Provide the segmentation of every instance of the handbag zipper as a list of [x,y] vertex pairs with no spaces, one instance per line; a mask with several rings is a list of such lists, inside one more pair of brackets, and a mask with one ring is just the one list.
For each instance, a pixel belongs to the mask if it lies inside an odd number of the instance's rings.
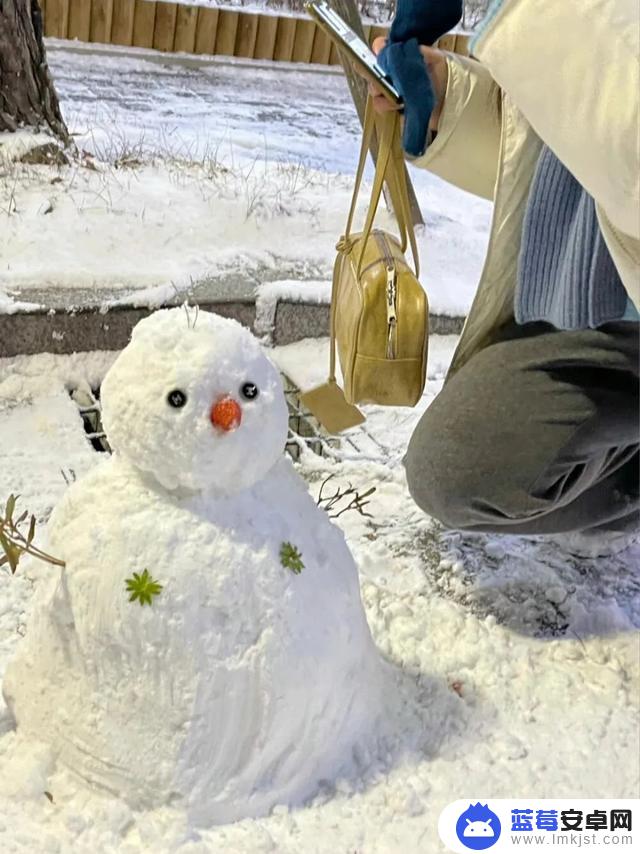
[[392,359],[396,358],[397,312],[397,274],[394,259],[384,235],[376,231],[375,238],[384,253],[387,279],[386,285],[387,329],[387,358]]
[[386,290],[387,306],[387,324],[388,328],[387,351],[387,358],[391,359],[395,359],[395,338],[397,326],[396,304],[397,288],[395,267],[387,267],[387,286]]

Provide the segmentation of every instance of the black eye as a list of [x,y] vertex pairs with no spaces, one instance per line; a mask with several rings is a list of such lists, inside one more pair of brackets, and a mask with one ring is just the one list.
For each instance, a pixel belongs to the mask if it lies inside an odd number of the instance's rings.
[[167,397],[167,401],[169,405],[175,408],[180,408],[184,407],[187,401],[187,397],[185,393],[179,389],[175,389],[169,393]]
[[257,386],[251,382],[246,382],[241,388],[241,394],[245,399],[249,400],[253,400],[258,397],[259,392]]

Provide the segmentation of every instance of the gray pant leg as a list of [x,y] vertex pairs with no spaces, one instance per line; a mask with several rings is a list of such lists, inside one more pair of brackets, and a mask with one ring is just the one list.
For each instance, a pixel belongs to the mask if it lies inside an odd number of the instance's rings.
[[418,505],[445,525],[456,529],[518,533],[555,533],[600,527],[621,528],[635,524],[640,519],[639,478],[639,324],[617,322],[592,331],[558,331],[543,323],[511,328],[507,334],[519,336],[493,344],[473,357],[447,384],[423,416],[412,437],[404,460],[410,492]]

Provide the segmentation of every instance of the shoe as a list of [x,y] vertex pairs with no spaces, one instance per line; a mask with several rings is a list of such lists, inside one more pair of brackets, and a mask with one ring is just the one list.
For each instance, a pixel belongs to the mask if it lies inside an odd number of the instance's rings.
[[551,535],[542,535],[536,538],[539,541],[556,545],[563,551],[578,557],[585,558],[614,557],[623,553],[635,544],[640,544],[640,530],[622,532],[601,530],[586,531],[570,532]]

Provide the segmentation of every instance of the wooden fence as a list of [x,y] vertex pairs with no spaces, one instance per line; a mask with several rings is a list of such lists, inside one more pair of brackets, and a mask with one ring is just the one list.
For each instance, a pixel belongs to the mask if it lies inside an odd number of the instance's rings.
[[[311,19],[300,16],[272,15],[243,12],[236,9],[195,6],[152,0],[39,0],[44,16],[45,36],[96,43],[151,48],[162,51],[320,64],[340,64],[337,50],[323,31]],[[440,40],[441,48],[467,54],[467,36],[449,35]],[[386,27],[367,25],[364,30],[370,42],[387,31]]]

